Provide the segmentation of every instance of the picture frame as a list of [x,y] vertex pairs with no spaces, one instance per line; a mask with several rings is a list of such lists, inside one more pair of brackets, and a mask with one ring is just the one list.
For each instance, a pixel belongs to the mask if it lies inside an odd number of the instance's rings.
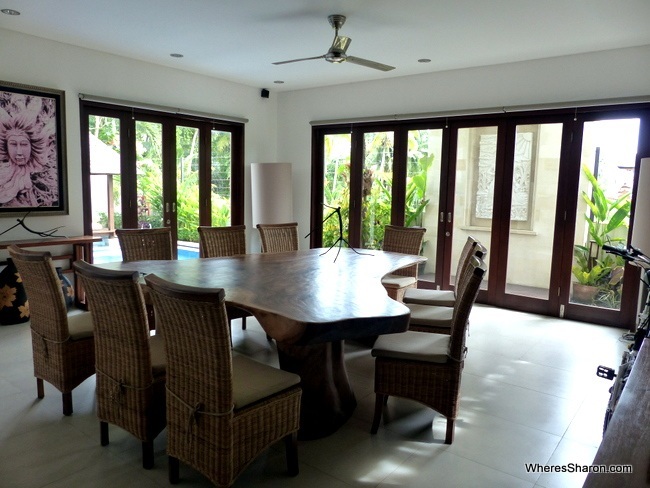
[[0,81],[0,218],[12,216],[18,213],[29,213],[35,215],[57,215],[68,214],[67,195],[67,171],[65,125],[65,91],[4,81]]

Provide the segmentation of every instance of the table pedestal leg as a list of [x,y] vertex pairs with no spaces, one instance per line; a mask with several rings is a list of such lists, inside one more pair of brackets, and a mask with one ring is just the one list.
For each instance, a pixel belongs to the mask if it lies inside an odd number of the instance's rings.
[[301,378],[301,386],[303,390],[301,408],[301,426],[299,432],[299,439],[304,440],[321,438],[334,433],[352,415],[357,403],[348,378],[344,362],[343,341],[335,341],[326,343],[302,346],[290,345],[278,343],[278,348],[280,367],[284,370],[298,374]]

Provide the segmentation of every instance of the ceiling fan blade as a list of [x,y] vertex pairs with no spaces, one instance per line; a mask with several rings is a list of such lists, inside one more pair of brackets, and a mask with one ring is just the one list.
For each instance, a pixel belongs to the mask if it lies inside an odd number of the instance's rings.
[[352,56],[347,56],[345,61],[347,62],[383,71],[390,71],[396,68],[395,67],[376,62],[365,59]]
[[290,60],[278,62],[273,62],[272,64],[276,65],[280,65],[285,64],[297,62],[310,60],[321,59],[325,58],[325,55],[321,55],[319,56],[309,57]]

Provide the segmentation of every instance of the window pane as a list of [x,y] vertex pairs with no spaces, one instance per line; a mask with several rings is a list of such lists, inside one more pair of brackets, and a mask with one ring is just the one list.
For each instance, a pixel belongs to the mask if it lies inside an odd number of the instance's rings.
[[556,207],[562,130],[562,124],[546,124],[517,126],[515,143],[508,254],[506,282],[506,293],[549,299],[549,292]]
[[199,224],[199,139],[200,132],[198,128],[177,126],[176,131],[176,199],[178,251],[178,258],[195,257],[199,241],[197,228]]
[[89,116],[89,130],[91,201],[92,223],[93,235],[102,236],[102,241],[93,244],[93,260],[98,263],[122,260],[114,229],[122,227],[121,198],[120,154],[120,121],[116,118],[96,116]]
[[363,179],[362,196],[362,226],[361,247],[368,249],[381,249],[385,226],[391,223],[393,163],[394,132],[389,132],[364,133]]
[[231,176],[232,156],[231,152],[232,142],[232,134],[228,132],[213,130],[211,132],[211,225],[216,226],[227,226],[231,225]]
[[139,228],[152,228],[163,227],[163,214],[162,150],[162,124],[140,121],[136,121],[136,166],[137,188],[137,212]]
[[573,281],[570,302],[612,309],[620,310],[624,264],[622,258],[606,253],[602,249],[603,244],[625,246],[631,205],[631,191],[634,178],[635,159],[638,145],[639,119],[588,122],[584,124],[582,154],[581,158],[582,168],[579,191],[574,246]]
[[[452,253],[452,274],[450,282],[455,283],[456,279],[454,275],[461,251],[469,235],[473,236],[488,248],[491,239],[495,172],[496,168],[497,126],[459,129],[457,154]],[[487,287],[488,280],[487,273],[481,286]],[[488,260],[490,255],[488,251]]]
[[429,259],[419,273],[419,280],[425,280],[434,281],[435,275],[437,233],[438,227],[438,214],[442,141],[442,129],[427,129],[425,130],[410,130],[408,134],[407,173],[405,205],[405,226],[421,226],[427,229],[425,234],[422,254]]
[[329,247],[338,244],[338,240],[341,235],[341,231],[337,215],[331,213],[339,206],[342,219],[342,237],[347,241],[349,234],[350,167],[351,138],[350,134],[332,134],[324,136],[324,190],[323,201],[325,205],[323,209],[323,247]]

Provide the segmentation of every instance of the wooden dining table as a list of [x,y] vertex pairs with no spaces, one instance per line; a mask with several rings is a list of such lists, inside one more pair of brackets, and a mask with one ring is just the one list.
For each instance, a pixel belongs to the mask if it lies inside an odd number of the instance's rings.
[[163,261],[143,261],[104,263],[97,266],[109,269],[138,271],[143,274],[154,273],[164,279],[190,286],[225,289],[226,305],[245,309],[253,314],[267,335],[276,340],[280,367],[300,375],[303,390],[299,438],[304,439],[320,438],[335,432],[352,414],[356,406],[356,400],[349,381],[344,360],[344,339],[362,339],[383,334],[404,332],[408,329],[409,311],[403,304],[389,298],[380,280],[383,276],[397,269],[425,261],[424,257],[374,250],[356,250],[344,248],[339,250],[313,249],[290,252],[249,254],[230,257]]

